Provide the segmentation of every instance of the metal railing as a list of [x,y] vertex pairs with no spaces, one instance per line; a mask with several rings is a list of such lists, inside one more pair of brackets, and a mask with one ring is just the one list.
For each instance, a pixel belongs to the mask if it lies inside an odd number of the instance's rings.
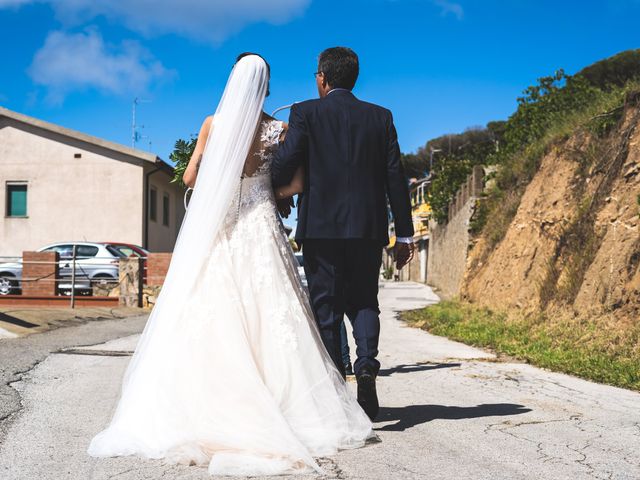
[[[121,285],[125,278],[120,279],[120,260],[129,258],[138,260],[142,260],[140,275],[144,277],[148,269],[146,260],[149,258],[133,256],[129,257],[96,256],[92,257],[78,256],[74,247],[71,257],[64,257],[56,261],[32,260],[25,261],[21,256],[0,256],[0,298],[19,292],[22,294],[24,283],[56,283],[56,296],[69,296],[70,307],[74,309],[77,296],[90,296],[104,298],[106,295],[95,295],[95,286],[109,285],[111,291]],[[58,276],[53,273],[49,273],[39,276],[24,277],[23,273],[25,264],[34,265],[57,265]],[[92,271],[100,268],[112,270],[113,276],[106,272],[99,272],[92,276]]]

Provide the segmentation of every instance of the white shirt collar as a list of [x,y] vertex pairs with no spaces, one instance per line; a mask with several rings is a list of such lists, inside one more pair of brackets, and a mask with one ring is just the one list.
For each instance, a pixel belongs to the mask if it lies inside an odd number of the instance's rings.
[[349,91],[350,93],[350,90],[345,88],[333,88],[326,94],[328,95],[335,91]]

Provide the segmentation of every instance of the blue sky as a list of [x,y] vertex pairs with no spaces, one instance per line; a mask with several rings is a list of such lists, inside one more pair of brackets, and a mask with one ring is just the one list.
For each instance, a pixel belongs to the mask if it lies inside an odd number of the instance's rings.
[[0,0],[0,106],[117,142],[131,144],[131,102],[136,95],[150,102],[139,105],[138,116],[145,138],[137,145],[167,159],[176,139],[197,132],[203,118],[214,111],[236,53],[249,50],[263,54],[272,65],[271,97],[267,100],[267,111],[288,103],[316,96],[313,74],[318,53],[327,46],[348,45],[361,56],[361,76],[354,93],[360,98],[384,105],[393,111],[403,152],[413,151],[431,138],[506,117],[515,109],[517,95],[538,78],[562,67],[571,74],[592,62],[623,50],[640,47],[637,24],[640,13],[640,0],[583,1],[351,0],[336,2],[301,0]]

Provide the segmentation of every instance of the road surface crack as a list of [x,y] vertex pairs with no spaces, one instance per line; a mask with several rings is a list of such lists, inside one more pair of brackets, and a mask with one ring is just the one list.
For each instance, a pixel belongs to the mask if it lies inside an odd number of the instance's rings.
[[[14,407],[9,406],[9,410],[0,417],[0,447],[4,442],[5,437],[8,431],[9,425],[13,418],[19,414],[24,408],[24,402],[19,390],[14,387],[14,384],[23,380],[25,376],[38,366],[47,357],[36,360],[25,369],[16,372],[12,372],[10,377],[4,382],[5,386],[8,390],[8,396],[14,397],[16,400]],[[10,405],[11,405],[11,402],[6,402]]]
[[97,350],[81,349],[72,348],[68,349],[59,350],[52,353],[56,354],[79,355],[100,356],[129,356],[133,355],[133,351],[107,350]]

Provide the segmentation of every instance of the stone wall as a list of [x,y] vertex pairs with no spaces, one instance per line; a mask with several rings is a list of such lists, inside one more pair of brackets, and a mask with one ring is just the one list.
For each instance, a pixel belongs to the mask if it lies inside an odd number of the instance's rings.
[[143,287],[142,276],[143,262],[141,258],[132,256],[125,258],[119,260],[119,303],[121,306],[142,307],[142,291]]
[[469,222],[475,209],[476,199],[482,191],[484,172],[482,167],[476,166],[459,190],[449,206],[448,221],[442,224],[430,220],[429,227],[430,236],[427,265],[427,283],[438,290],[435,290],[441,298],[447,299],[459,295],[465,270],[469,245]]

